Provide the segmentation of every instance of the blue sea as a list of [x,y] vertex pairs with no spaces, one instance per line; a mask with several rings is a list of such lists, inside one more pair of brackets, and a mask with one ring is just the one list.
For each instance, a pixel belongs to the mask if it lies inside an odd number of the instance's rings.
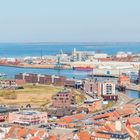
[[122,51],[136,53],[140,53],[140,43],[33,43],[0,43],[0,57],[18,57],[33,56],[41,56],[41,54],[44,55],[54,55],[60,52],[60,50],[63,50],[64,53],[71,53],[74,48],[81,51],[99,51],[105,53],[111,54],[115,54],[119,51]]
[[[81,51],[96,51],[104,53],[111,54],[109,55],[115,54],[120,51],[136,53],[140,53],[140,43],[0,43],[0,57],[9,57],[22,58],[28,56],[54,55],[59,53],[61,49],[64,53],[66,53],[70,54],[74,48]],[[30,73],[36,73],[54,75],[61,75],[66,76],[69,78],[74,78],[72,77],[79,79],[85,78],[90,73],[88,72],[77,71],[69,70],[61,70],[45,69],[41,69],[21,68],[16,68],[12,67],[0,66],[0,73],[4,73],[6,74],[8,78],[13,78],[17,73],[21,73],[25,72]],[[131,97],[135,98],[139,98],[140,97],[140,93],[138,93],[138,92],[134,94],[133,91],[131,91],[127,94]]]

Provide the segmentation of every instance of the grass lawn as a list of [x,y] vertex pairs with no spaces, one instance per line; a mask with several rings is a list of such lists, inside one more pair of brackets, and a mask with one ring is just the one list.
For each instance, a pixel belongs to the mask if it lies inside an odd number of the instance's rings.
[[[22,104],[27,103],[41,105],[47,102],[50,102],[52,98],[53,94],[54,96],[56,92],[61,91],[59,90],[63,88],[58,87],[42,85],[35,85],[35,86],[31,84],[28,84],[24,86],[24,89],[14,90],[0,90],[0,103],[3,104]],[[9,95],[10,97],[14,95],[16,96],[14,96],[15,98],[13,99],[9,99]]]

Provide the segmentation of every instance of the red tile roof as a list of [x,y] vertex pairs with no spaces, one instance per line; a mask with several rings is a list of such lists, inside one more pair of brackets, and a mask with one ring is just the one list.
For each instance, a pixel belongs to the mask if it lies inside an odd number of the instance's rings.
[[32,135],[34,135],[38,130],[31,129],[31,131],[30,129],[28,133]]
[[110,135],[98,133],[96,133],[95,136],[95,138],[99,138],[110,139],[111,138]]
[[29,134],[31,134],[33,137],[35,133],[38,132],[37,135],[36,139],[38,140],[38,138],[42,138],[45,133],[45,131],[43,130],[38,130],[30,129],[26,128],[28,129],[25,128],[16,126],[17,127],[13,126],[14,127],[11,127],[9,131],[5,136],[6,139],[11,138],[16,138],[21,139],[21,137],[24,137],[25,135],[25,137]]
[[57,136],[53,135],[52,134],[49,138],[49,140],[57,140]]
[[85,116],[85,114],[76,114],[78,115],[74,115],[66,117],[60,119],[59,121],[63,122],[70,123],[74,121],[74,119],[79,120],[83,119]]
[[15,132],[15,131],[19,129],[20,129],[20,127],[14,126],[12,127],[11,127],[7,134],[6,133],[5,138],[13,138],[15,136],[13,135],[18,135],[13,133]]
[[33,137],[35,138],[28,139],[31,140],[42,140],[38,137]]
[[114,111],[114,112],[107,113],[98,115],[95,116],[94,119],[98,119],[107,118],[118,119],[119,117],[119,116],[118,112]]
[[39,131],[37,135],[37,136],[41,138],[42,137],[44,137],[42,136],[46,133],[45,132],[44,130],[39,130]]
[[134,118],[130,118],[127,120],[129,124],[140,124],[140,117],[132,117]]
[[104,126],[109,132],[115,132],[116,131],[115,126],[114,124],[108,124]]
[[22,128],[18,130],[18,134],[17,135],[19,139],[23,136],[26,136],[27,134],[27,129],[26,128]]
[[136,112],[134,108],[128,108],[124,107],[123,109],[118,109],[117,111],[120,116],[125,116],[133,114],[137,113]]
[[104,124],[106,125],[102,126],[95,131],[98,132],[103,131],[110,132],[115,132],[116,131],[115,126],[114,124]]
[[90,134],[86,131],[82,131],[77,134],[80,140],[90,140]]
[[137,134],[133,128],[129,125],[127,125],[126,128],[127,131],[132,138],[135,138]]

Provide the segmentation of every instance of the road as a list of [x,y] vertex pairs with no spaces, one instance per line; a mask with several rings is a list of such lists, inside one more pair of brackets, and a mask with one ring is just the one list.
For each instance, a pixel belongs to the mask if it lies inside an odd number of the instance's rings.
[[115,106],[118,107],[119,107],[125,104],[131,100],[132,99],[125,94],[120,92],[116,93],[118,94],[119,99]]

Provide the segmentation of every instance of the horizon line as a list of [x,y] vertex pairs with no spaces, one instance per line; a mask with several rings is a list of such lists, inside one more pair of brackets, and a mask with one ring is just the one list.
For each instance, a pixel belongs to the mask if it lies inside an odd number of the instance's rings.
[[140,41],[98,41],[94,42],[93,40],[93,42],[91,41],[92,42],[80,41],[82,42],[78,41],[70,41],[72,42],[65,41],[67,42],[63,41],[59,41],[61,42],[55,41],[48,41],[44,42],[46,41],[42,41],[38,42],[40,41],[36,42],[32,41],[30,42],[26,41],[28,42],[20,42],[16,41],[18,42],[15,41],[13,42],[0,42],[0,44],[10,44],[8,43],[15,44],[84,44],[82,45],[87,44],[91,45],[90,44],[92,45],[94,43],[94,44],[97,43],[101,44],[99,43],[103,44],[101,43],[112,44],[120,44],[121,43],[126,44],[130,43],[128,44],[135,43],[140,43]]

